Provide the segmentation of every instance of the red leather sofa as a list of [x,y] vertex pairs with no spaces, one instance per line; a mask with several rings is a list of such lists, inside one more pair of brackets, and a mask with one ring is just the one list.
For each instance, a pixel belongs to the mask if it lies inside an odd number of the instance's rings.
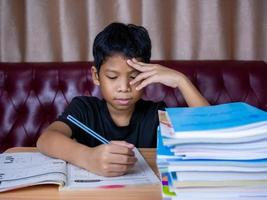
[[[88,62],[54,62],[50,63],[0,63],[0,153],[8,148],[16,146],[35,146],[38,137],[41,131],[59,115],[74,96],[81,95],[93,95],[101,98],[98,88],[93,85],[91,81],[90,67],[92,63]],[[267,111],[267,64],[262,61],[216,61],[157,61],[157,63],[179,70],[189,76],[191,80],[212,105],[230,102],[243,101]],[[143,98],[155,101],[165,101],[169,107],[178,106],[187,106],[178,90],[166,87],[159,84],[154,84],[146,88]]]

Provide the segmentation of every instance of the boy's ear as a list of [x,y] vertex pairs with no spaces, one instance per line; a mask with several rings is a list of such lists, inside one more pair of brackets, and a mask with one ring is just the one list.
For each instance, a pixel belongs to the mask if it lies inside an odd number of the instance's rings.
[[92,66],[91,69],[91,71],[93,82],[95,85],[100,85],[99,77],[98,74],[97,70],[95,66]]

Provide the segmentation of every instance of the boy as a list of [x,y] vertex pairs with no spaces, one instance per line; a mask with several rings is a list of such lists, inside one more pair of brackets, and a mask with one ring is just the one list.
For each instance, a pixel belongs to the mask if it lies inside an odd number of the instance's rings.
[[[125,174],[134,164],[136,160],[133,150],[134,147],[156,147],[156,131],[158,124],[158,116],[157,111],[165,107],[164,102],[154,103],[155,102],[141,100],[142,89],[152,83],[160,83],[170,87],[179,88],[189,106],[201,106],[208,105],[208,103],[192,84],[186,76],[179,72],[156,64],[149,64],[151,53],[151,42],[147,31],[143,27],[137,26],[131,24],[127,25],[120,23],[112,23],[96,36],[93,47],[94,65],[91,69],[92,76],[94,84],[99,86],[103,96],[103,100],[100,100],[95,97],[87,97],[83,96],[74,98],[59,118],[45,129],[37,141],[37,148],[45,154],[65,160],[99,175],[106,176],[117,176]],[[81,130],[66,119],[68,114],[70,114],[111,142],[110,144],[101,144],[95,139]]]

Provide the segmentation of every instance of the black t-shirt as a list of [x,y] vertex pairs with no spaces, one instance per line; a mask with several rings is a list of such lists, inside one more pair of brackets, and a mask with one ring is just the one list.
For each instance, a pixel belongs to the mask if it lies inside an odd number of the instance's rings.
[[151,147],[156,147],[157,129],[159,123],[158,118],[158,110],[163,110],[166,106],[164,102],[157,103],[150,101],[145,101],[141,99],[136,103],[134,112],[133,113],[128,126],[117,126],[113,121],[108,110],[105,100],[101,100],[95,97],[80,96],[74,98],[62,114],[58,117],[58,121],[61,121],[67,124],[72,130],[72,137],[76,139],[78,142],[91,147],[95,147],[101,143],[68,120],[67,121],[67,116],[70,114],[84,124],[108,140],[123,140],[135,145],[137,147],[144,147],[142,148]]

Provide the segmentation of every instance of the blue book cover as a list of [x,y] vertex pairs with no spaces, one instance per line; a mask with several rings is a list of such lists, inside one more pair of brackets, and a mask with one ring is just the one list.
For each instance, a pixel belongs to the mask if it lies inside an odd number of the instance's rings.
[[165,146],[164,147],[162,136],[160,132],[160,128],[158,126],[157,135],[157,155],[169,157],[174,156],[174,155],[173,151],[172,153],[169,147]]
[[190,131],[196,131],[209,130],[231,128],[254,123],[267,121],[267,113],[257,108],[242,102],[237,102],[233,103],[230,103],[212,106],[198,107],[189,107],[191,108],[186,107],[166,108],[168,114],[172,123],[175,132]]

